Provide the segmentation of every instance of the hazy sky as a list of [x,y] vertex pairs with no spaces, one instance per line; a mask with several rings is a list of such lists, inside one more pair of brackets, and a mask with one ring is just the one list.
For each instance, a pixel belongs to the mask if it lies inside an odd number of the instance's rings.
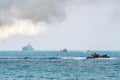
[[120,30],[120,0],[0,0],[0,50],[19,50],[29,42],[31,43],[36,50],[40,49],[40,50],[44,49],[45,50],[53,50],[53,49],[57,50],[65,48],[70,49],[90,49],[119,50],[120,48],[120,36],[119,38]]

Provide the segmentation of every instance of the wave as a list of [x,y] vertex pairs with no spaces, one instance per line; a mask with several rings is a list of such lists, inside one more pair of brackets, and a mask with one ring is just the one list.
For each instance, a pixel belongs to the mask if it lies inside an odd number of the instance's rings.
[[[74,60],[78,60],[87,59],[86,57],[23,57],[19,58],[11,57],[3,57],[5,58],[1,57],[0,58],[1,59],[66,59],[70,60],[70,59]],[[112,57],[110,58],[93,58],[95,59],[99,59],[102,60],[100,59],[104,60],[102,59],[114,60],[119,58]],[[93,59],[92,57],[91,59]]]
[[61,57],[61,59],[76,59],[74,60],[82,59],[86,59],[86,57]]
[[99,59],[103,59],[114,60],[118,59],[119,58],[111,57],[109,58],[96,58]]
[[[61,59],[70,59],[77,60],[84,59],[88,59],[85,57],[61,57]],[[113,60],[117,59],[119,58],[112,57],[110,58],[95,58],[93,59],[97,59],[104,60],[102,59]]]
[[44,57],[36,58],[26,57],[22,58],[25,59],[72,59],[76,60],[81,59],[86,59],[86,57]]
[[25,56],[27,57],[22,57],[18,58],[14,57],[0,57],[0,59],[86,59],[86,57],[29,57]]

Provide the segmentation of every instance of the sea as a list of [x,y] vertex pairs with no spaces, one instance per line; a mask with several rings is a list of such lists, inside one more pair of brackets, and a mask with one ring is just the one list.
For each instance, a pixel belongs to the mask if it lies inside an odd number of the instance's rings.
[[[94,50],[89,52],[77,50],[73,50],[66,52],[56,51],[52,50],[50,51],[48,50],[44,51],[40,50],[42,51],[0,51],[0,80],[120,80],[120,51],[110,51]],[[101,55],[106,54],[109,56],[111,57],[109,58],[104,58],[92,59],[88,59],[85,57],[92,55],[90,54],[97,53]]]

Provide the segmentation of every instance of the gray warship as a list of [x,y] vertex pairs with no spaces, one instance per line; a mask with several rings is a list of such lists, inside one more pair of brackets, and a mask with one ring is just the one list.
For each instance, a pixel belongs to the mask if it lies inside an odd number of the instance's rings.
[[23,47],[22,50],[25,51],[33,51],[34,50],[31,44],[29,42],[28,45]]

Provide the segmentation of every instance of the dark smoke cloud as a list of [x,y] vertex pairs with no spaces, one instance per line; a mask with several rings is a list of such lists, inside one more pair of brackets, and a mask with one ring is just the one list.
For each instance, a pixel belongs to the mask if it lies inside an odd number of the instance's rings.
[[66,1],[64,0],[0,0],[0,25],[9,24],[12,22],[13,22],[14,18],[19,19],[28,19],[34,21],[32,22],[37,22],[42,21],[49,22],[53,19],[55,18],[56,19],[61,20],[63,19],[65,14],[64,15],[64,11],[63,7]]
[[66,0],[0,0],[0,40],[2,40],[8,38],[12,36],[19,35],[23,35],[30,36],[28,35],[43,33],[47,24],[51,23],[55,21],[61,21],[65,18],[64,5],[66,2]]
[[[101,25],[103,24],[104,27],[112,25],[109,23],[112,23],[116,25],[119,25],[120,17],[120,9],[119,11],[120,5],[120,0],[82,0],[0,0],[0,39],[4,39],[15,35],[32,35],[32,33],[33,32],[34,35],[37,29],[43,32],[43,26],[47,26],[45,25],[48,24],[53,23],[59,21],[64,21],[66,17],[73,13],[71,9],[76,9],[76,11],[79,11],[79,15],[78,16],[73,22],[76,22],[78,17],[81,17],[80,18],[80,19],[88,24],[89,23],[93,25],[97,24],[97,23]],[[30,33],[26,33],[27,30]],[[21,29],[20,31],[17,29]],[[37,30],[37,34],[39,33]],[[70,7],[75,7],[73,8]],[[42,30],[41,28],[42,26]],[[32,32],[30,31],[32,30]],[[33,27],[30,27],[31,26]],[[96,26],[95,27],[96,29]],[[17,28],[18,27],[20,28]]]

